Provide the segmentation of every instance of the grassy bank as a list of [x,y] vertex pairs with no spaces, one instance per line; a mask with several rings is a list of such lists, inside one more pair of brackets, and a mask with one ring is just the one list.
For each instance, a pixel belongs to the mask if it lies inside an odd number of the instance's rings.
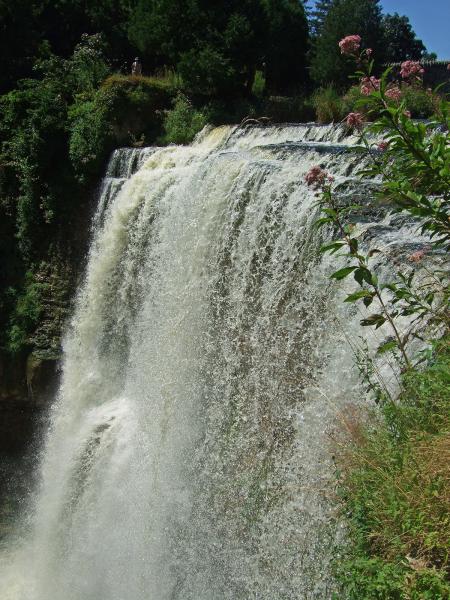
[[338,451],[339,477],[339,491],[348,520],[350,543],[336,561],[337,575],[343,590],[336,598],[341,600],[444,600],[450,597],[450,338],[446,337],[435,345],[433,356],[424,370],[412,370],[403,376],[403,389],[398,401],[384,400],[379,412],[368,420],[353,416],[344,419],[345,438]]

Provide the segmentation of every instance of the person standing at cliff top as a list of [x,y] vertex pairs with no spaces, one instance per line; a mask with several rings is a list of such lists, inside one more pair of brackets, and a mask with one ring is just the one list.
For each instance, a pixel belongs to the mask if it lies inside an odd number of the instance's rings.
[[142,75],[142,65],[139,59],[139,57],[135,57],[134,62],[133,61],[131,71],[132,75]]

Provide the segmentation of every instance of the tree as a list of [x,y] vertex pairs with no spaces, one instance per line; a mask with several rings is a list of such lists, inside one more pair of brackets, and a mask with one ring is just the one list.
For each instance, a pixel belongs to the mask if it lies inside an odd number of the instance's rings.
[[[166,66],[175,67],[182,53],[194,48],[196,40],[201,39],[203,17],[197,0],[138,0],[137,4],[130,17],[128,29],[128,35],[131,42],[140,52],[147,69],[165,65]],[[203,30],[204,36],[207,31]]]
[[107,55],[119,66],[125,59],[129,59],[131,49],[127,36],[127,25],[130,12],[136,0],[15,0],[0,0],[0,94],[14,88],[16,80],[33,76],[33,67],[37,58],[41,58],[42,48],[48,41],[51,50],[54,54],[68,58],[84,32],[90,35],[102,32],[107,43]]
[[372,48],[379,64],[384,63],[384,54],[383,49],[384,43],[381,11],[378,0],[334,0],[324,21],[322,31],[315,44],[311,67],[312,76],[315,82],[320,85],[332,84],[341,89],[345,89],[348,85],[348,78],[352,71],[352,66],[345,56],[341,55],[338,45],[339,40],[348,35],[359,34],[364,40],[367,48]]
[[306,69],[306,55],[308,48],[308,26],[304,6],[296,0],[265,0],[265,10],[267,26],[267,37],[265,43],[265,63],[266,85],[269,92],[276,93],[288,93],[295,90],[304,84],[307,78]]
[[397,13],[390,15],[385,15],[382,22],[385,45],[385,58],[386,62],[399,62],[407,60],[420,60],[426,51],[425,47],[421,40],[417,39],[407,16],[401,16]]
[[139,0],[130,20],[129,37],[143,55],[150,68],[165,65],[180,70],[188,91],[205,95],[223,95],[250,92],[256,71],[265,65],[268,86],[271,91],[285,91],[294,83],[305,79],[305,59],[308,32],[304,7],[298,0],[220,0],[213,4],[208,0]]
[[311,37],[315,38],[320,35],[326,18],[329,11],[333,3],[333,0],[317,0],[315,4],[314,8],[308,10],[310,33]]
[[27,0],[18,0],[14,4],[8,0],[0,0],[0,94],[13,88],[16,80],[31,75],[34,57],[38,52],[40,37],[38,24],[40,9],[36,4]]

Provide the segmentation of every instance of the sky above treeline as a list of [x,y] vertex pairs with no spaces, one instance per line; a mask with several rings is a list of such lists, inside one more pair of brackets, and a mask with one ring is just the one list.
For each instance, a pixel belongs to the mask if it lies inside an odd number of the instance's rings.
[[[417,37],[421,39],[429,52],[435,52],[441,60],[450,59],[450,34],[449,30],[450,20],[450,0],[381,0],[381,5],[384,13],[397,13],[408,16]],[[315,0],[311,0],[308,5],[313,5]]]

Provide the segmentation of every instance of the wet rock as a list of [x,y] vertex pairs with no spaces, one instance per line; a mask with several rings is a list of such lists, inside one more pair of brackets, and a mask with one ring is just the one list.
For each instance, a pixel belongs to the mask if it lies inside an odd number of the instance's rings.
[[27,359],[26,370],[26,380],[29,400],[38,407],[46,406],[56,393],[58,376],[58,361],[54,359],[47,359],[41,358],[32,352]]

